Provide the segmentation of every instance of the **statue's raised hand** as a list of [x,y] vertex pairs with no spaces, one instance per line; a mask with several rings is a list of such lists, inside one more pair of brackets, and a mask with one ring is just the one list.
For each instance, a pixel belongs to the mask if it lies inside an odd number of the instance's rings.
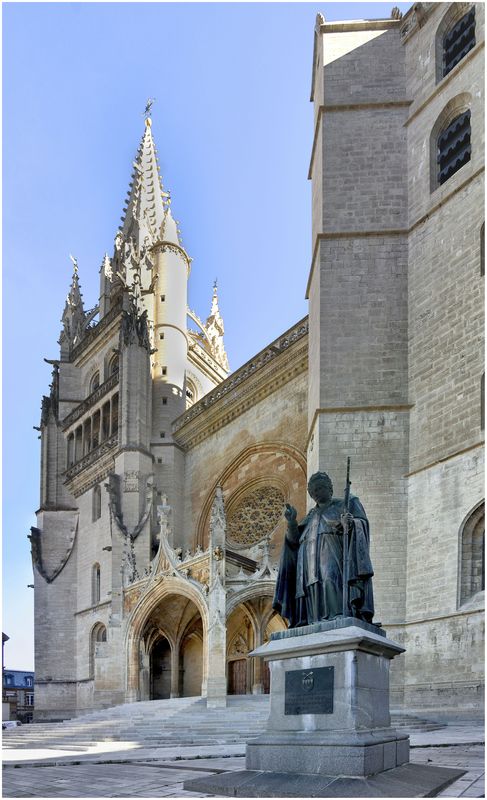
[[289,504],[286,504],[286,508],[284,514],[285,518],[289,524],[292,524],[296,522],[297,516],[297,512],[296,508],[295,508]]

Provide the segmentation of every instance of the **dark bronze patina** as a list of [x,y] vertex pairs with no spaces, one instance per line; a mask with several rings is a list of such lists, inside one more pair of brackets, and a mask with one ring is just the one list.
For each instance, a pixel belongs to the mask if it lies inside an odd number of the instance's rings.
[[[348,473],[346,499],[334,499],[332,482],[326,472],[317,472],[309,479],[308,492],[316,504],[301,523],[297,523],[297,513],[294,507],[287,504],[285,514],[288,525],[282,553],[273,607],[293,628],[339,617],[354,617],[371,624],[374,612],[372,584],[373,570],[369,554],[369,523],[364,509],[359,499],[349,493]],[[344,538],[347,543],[345,570],[348,575],[344,585]]]

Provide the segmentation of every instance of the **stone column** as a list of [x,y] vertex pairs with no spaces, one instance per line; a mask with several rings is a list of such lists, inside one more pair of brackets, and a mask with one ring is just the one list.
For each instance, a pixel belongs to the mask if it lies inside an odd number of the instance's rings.
[[212,509],[210,525],[210,586],[208,600],[209,620],[207,650],[207,705],[209,707],[226,707],[226,603],[225,580],[225,539],[226,523],[222,489],[218,486]]
[[170,698],[176,698],[180,696],[179,688],[180,666],[180,643],[178,640],[171,649],[171,677]]
[[[253,665],[254,672],[253,677],[252,694],[263,694],[263,682],[262,678],[263,666],[263,657],[255,657]],[[256,638],[255,649],[259,648],[263,643],[262,624],[261,622],[256,631]]]

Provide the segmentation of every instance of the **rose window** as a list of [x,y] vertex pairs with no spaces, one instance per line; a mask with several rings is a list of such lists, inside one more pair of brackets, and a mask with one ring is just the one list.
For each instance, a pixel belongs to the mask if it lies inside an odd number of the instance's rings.
[[243,546],[249,546],[254,544],[271,534],[283,516],[283,510],[285,499],[281,491],[275,487],[261,487],[245,495],[229,513],[227,521],[227,535],[237,544]]

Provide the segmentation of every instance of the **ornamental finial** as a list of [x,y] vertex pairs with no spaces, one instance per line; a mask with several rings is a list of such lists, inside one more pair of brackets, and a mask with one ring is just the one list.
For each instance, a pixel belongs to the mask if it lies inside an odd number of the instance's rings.
[[78,265],[77,258],[70,254],[69,253],[69,257],[73,264],[73,271],[76,276],[78,273]]
[[143,113],[145,118],[146,124],[146,125],[150,126],[151,124],[151,118],[150,120],[151,114],[152,106],[155,100],[155,98],[153,98],[149,97],[146,102],[146,104],[145,109]]

